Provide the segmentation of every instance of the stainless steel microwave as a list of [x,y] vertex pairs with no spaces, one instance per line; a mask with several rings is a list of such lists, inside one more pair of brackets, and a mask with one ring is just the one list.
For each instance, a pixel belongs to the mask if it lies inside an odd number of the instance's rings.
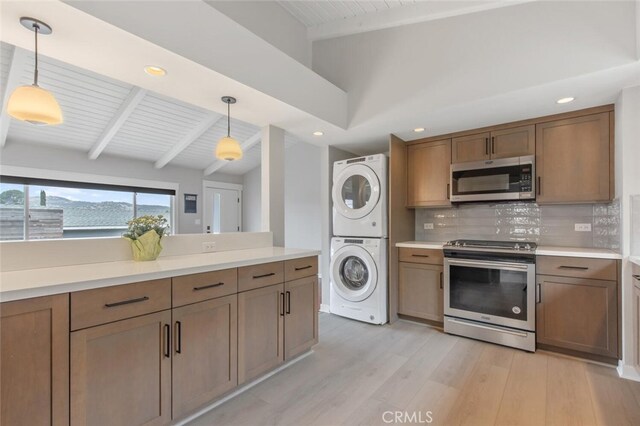
[[451,165],[450,198],[452,202],[491,201],[512,200],[535,200],[535,155],[455,164]]

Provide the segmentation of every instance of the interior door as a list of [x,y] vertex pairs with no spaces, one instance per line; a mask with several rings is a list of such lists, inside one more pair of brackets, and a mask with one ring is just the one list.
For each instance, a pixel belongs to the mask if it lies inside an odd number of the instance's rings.
[[240,221],[241,213],[241,194],[239,190],[213,187],[205,187],[204,230],[208,233],[214,233],[237,232],[241,231]]

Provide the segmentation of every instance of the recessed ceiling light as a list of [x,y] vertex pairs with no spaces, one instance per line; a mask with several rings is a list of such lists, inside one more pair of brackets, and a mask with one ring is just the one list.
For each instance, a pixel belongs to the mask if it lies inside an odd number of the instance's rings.
[[322,136],[325,134],[321,131],[316,131],[312,133],[314,134],[312,135],[317,136]]
[[144,67],[144,71],[148,74],[154,76],[163,76],[167,74],[166,70],[161,67],[152,65],[149,65]]
[[414,131],[415,132],[417,133],[425,131],[425,128],[419,127],[420,128],[415,128]]
[[574,101],[575,98],[573,97],[563,97],[565,98],[558,99],[556,102],[556,103],[561,104],[569,103],[573,101]]

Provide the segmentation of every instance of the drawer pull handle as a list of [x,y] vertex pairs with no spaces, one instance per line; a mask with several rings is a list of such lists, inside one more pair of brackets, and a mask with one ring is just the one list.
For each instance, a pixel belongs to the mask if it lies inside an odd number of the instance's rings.
[[164,355],[166,358],[170,358],[171,343],[170,334],[171,333],[170,326],[169,324],[165,324],[164,327],[164,332],[165,344]]
[[443,272],[440,272],[440,283],[439,288],[442,289],[443,289]]
[[253,279],[265,278],[266,277],[273,276],[276,274],[273,272],[271,273],[270,273],[259,275],[253,276]]
[[142,297],[128,300],[117,302],[111,303],[107,303],[106,302],[105,307],[109,308],[124,305],[142,302],[149,300],[149,297],[145,296]]
[[494,154],[495,154],[495,137],[491,137],[491,153]]
[[308,266],[301,267],[297,267],[296,266],[295,271],[305,270],[306,269],[312,268],[312,265],[306,265]]
[[219,287],[224,285],[224,282],[220,282],[218,283],[212,284],[196,287],[193,288],[193,291],[198,291],[211,288]]
[[640,281],[640,274],[635,274],[633,275],[632,275],[635,279]]
[[281,304],[280,311],[280,316],[284,316],[285,314],[285,295],[284,293],[280,293],[280,299]]
[[430,257],[429,255],[421,254],[412,254],[412,257],[421,257],[426,258]]
[[586,270],[590,269],[587,267],[575,266],[570,266],[563,265],[559,266],[559,269],[563,269],[578,270]]
[[538,179],[537,186],[537,195],[541,195],[542,186],[541,183],[541,176],[538,176],[537,181]]
[[287,303],[286,314],[290,314],[291,312],[291,293],[290,291],[286,291],[286,297]]

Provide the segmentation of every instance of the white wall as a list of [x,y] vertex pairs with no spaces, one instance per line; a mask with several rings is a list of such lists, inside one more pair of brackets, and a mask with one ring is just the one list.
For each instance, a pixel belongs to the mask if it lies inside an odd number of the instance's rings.
[[261,167],[257,167],[243,175],[243,199],[242,211],[243,232],[259,232],[261,229]]
[[623,259],[622,264],[622,308],[623,364],[619,370],[623,376],[640,380],[640,371],[635,371],[632,365],[634,353],[633,347],[634,339],[634,332],[633,309],[633,283],[630,275],[631,265],[628,259],[631,248],[630,244],[631,228],[631,195],[640,194],[640,168],[637,164],[640,160],[640,86],[623,89],[616,103],[615,131],[616,147],[616,194],[620,198],[622,215],[621,230],[621,243]]
[[[9,141],[5,147],[0,151],[0,166],[5,165],[51,170],[65,171],[105,176],[105,183],[109,183],[108,176],[143,179],[177,183],[179,187],[175,206],[179,233],[202,233],[202,225],[195,222],[202,219],[203,201],[202,188],[203,177],[201,170],[191,169],[168,165],[161,169],[154,169],[153,163],[102,154],[97,160],[89,160],[85,152],[77,150],[70,150],[25,143],[16,141]],[[184,193],[198,194],[197,214],[184,214]],[[210,180],[231,183],[242,183],[242,176],[228,175],[220,173],[214,173],[206,178]]]
[[272,45],[306,66],[310,66],[310,44],[307,39],[306,27],[289,13],[281,6],[275,2],[265,1],[219,1],[207,1],[207,3]]
[[322,200],[320,195],[321,177],[321,147],[300,142],[286,148],[285,153],[285,246],[289,247],[321,250],[322,246],[321,241],[322,230],[321,225]]

